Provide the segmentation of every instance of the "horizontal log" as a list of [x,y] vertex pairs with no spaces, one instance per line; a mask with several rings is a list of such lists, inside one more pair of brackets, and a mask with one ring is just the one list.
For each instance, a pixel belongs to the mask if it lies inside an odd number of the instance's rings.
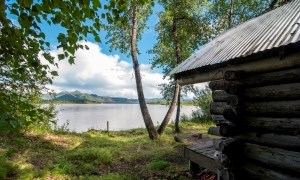
[[220,135],[224,137],[230,137],[238,134],[238,130],[234,124],[230,122],[227,121],[227,122],[219,124],[220,128]]
[[212,98],[214,102],[226,102],[227,98],[229,95],[230,94],[228,94],[223,90],[216,90],[212,91]]
[[245,76],[245,72],[243,71],[236,71],[228,70],[230,71],[226,71],[224,74],[224,79],[227,80],[237,80],[241,79]]
[[[271,117],[299,117],[300,115],[300,100],[297,100],[293,101],[277,101],[263,102],[247,103],[243,104],[243,105],[241,109],[247,114]],[[225,115],[223,117],[227,118]]]
[[[183,75],[178,75],[177,79],[178,79],[179,84],[182,85],[192,84],[211,81],[219,80],[224,78],[224,73],[231,70],[234,71],[245,71],[245,73],[261,73],[269,71],[273,71],[283,69],[299,67],[300,65],[300,52],[298,52],[288,56],[283,60],[278,57],[280,56],[267,57],[269,58],[264,59],[260,59],[253,61],[249,61],[245,63],[237,64],[230,64],[226,66],[223,67],[199,71],[199,70],[192,71],[187,74]],[[253,75],[253,81],[254,83],[257,79]],[[300,73],[296,73],[297,76]],[[287,77],[286,79],[291,79]],[[273,80],[277,78],[272,78]],[[268,82],[268,80],[265,81]]]
[[241,116],[241,114],[239,108],[227,108],[223,110],[223,117],[228,120],[232,122],[234,122],[238,121],[238,120]]
[[245,98],[253,100],[255,99],[272,100],[289,100],[300,99],[300,83],[294,83],[290,84],[285,84],[266,86],[262,87],[248,88],[245,89],[243,95]]
[[244,87],[243,83],[238,81],[229,81],[226,85],[224,90],[229,94],[234,95],[238,95],[243,93]]
[[213,143],[216,150],[221,152],[225,154],[227,154],[232,153],[232,152],[237,150],[236,146],[240,145],[240,141],[238,139],[234,138],[221,138],[219,139],[213,139]]
[[243,133],[235,137],[236,138],[244,141],[261,145],[267,145],[272,147],[276,147],[286,149],[300,150],[300,137],[298,136],[290,135],[286,135],[271,133],[266,133],[262,134],[257,132],[243,132]]
[[258,74],[254,74],[251,76],[242,80],[247,86],[254,86],[252,87],[260,86],[273,85],[278,84],[295,83],[300,82],[300,75],[299,77],[300,72],[300,68],[295,68],[293,67],[292,69],[288,69],[277,71],[265,73]]
[[300,172],[300,152],[291,151],[278,148],[274,148],[248,143],[244,143],[244,153],[245,157],[262,163],[270,166],[271,167],[275,167],[287,170],[296,172]]
[[210,127],[208,130],[208,134],[213,135],[220,136],[220,127]]
[[210,110],[211,114],[222,115],[224,110],[224,109],[229,108],[231,107],[229,106],[228,106],[226,102],[212,102],[211,107],[210,105]]
[[295,180],[299,178],[297,177],[292,175],[276,170],[271,169],[267,167],[263,167],[263,166],[251,163],[247,163],[247,164],[242,165],[240,169],[241,169],[240,175],[240,179],[252,179],[271,180]]
[[299,131],[300,127],[300,118],[279,118],[259,117],[254,117],[246,116],[239,121],[239,124],[246,127],[250,127],[252,129],[261,129],[265,131],[283,132],[281,131],[288,132],[295,132]]
[[222,116],[224,115],[215,115],[213,113],[211,116],[214,123],[215,121],[216,126],[217,125],[221,123],[226,121],[226,119]]
[[217,90],[225,90],[226,85],[230,82],[225,80],[226,79],[220,79],[222,80],[210,81],[209,83],[209,87],[212,91]]
[[238,96],[234,95],[229,95],[226,100],[227,104],[232,107],[236,107],[242,103],[242,98]]
[[219,90],[224,90],[226,93],[231,94],[240,94],[244,88],[243,83],[242,83],[238,81],[229,81],[222,79],[220,80],[212,81],[209,83],[209,87],[212,91]]

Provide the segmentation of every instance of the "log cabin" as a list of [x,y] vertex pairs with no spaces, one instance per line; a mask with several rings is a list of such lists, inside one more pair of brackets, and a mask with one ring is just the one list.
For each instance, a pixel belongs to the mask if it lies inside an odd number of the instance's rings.
[[212,117],[219,129],[219,133],[222,138],[185,148],[184,155],[190,162],[190,172],[195,173],[199,172],[199,167],[204,168],[216,173],[220,179],[300,179],[300,0],[292,0],[287,4],[232,28],[222,33],[171,71],[171,75],[182,85],[209,82],[209,87],[212,91],[212,98],[211,111]]

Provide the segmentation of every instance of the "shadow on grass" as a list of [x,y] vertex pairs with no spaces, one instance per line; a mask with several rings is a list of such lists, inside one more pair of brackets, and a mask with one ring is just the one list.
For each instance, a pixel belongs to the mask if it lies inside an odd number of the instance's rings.
[[81,179],[139,179],[143,178],[146,179],[156,177],[159,179],[173,178],[179,172],[187,172],[187,162],[183,157],[183,150],[184,144],[175,142],[173,137],[172,128],[167,128],[166,133],[158,140],[149,140],[146,129],[137,129],[126,131],[105,133],[100,131],[91,131],[81,134],[65,132],[63,133],[57,132],[41,135],[27,133],[21,136],[11,137],[0,137],[0,156],[7,165],[0,169],[0,179]]

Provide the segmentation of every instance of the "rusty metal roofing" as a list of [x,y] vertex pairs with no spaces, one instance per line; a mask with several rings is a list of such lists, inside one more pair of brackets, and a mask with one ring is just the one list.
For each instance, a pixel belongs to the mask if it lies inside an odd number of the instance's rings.
[[234,59],[245,57],[270,49],[291,44],[300,41],[300,0],[294,0],[287,4],[244,23],[228,30],[221,34],[190,57],[172,70],[170,74],[175,74],[203,67],[229,62]]

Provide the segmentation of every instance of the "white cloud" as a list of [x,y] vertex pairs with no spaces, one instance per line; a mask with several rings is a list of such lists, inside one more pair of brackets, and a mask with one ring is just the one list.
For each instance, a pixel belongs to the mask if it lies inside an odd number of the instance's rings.
[[[51,87],[58,92],[65,90],[70,91],[74,90],[106,96],[134,98],[137,98],[137,96],[134,75],[132,64],[120,59],[119,55],[107,55],[101,52],[101,48],[96,44],[89,42],[84,42],[89,46],[89,50],[78,50],[76,53],[75,65],[70,65],[67,60],[59,61],[59,76],[55,78]],[[159,84],[166,82],[166,80],[163,80],[163,74],[155,72],[151,70],[151,65],[145,64],[141,64],[140,67],[142,78],[145,97],[148,98],[161,97],[159,88]],[[61,49],[50,52],[54,55],[54,56],[61,52]]]

